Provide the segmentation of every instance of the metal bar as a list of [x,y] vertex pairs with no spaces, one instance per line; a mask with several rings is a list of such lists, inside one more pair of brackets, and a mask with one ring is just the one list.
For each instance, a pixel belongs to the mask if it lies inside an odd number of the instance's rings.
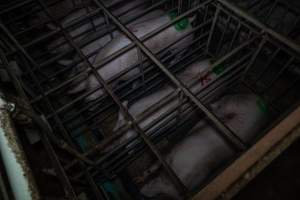
[[261,51],[263,47],[266,42],[266,38],[264,36],[260,43],[257,50],[256,51],[251,59],[244,72],[245,76],[246,75],[251,67],[255,61],[257,57]]
[[191,199],[195,200],[211,200],[216,199],[223,193],[233,184],[247,172],[253,165],[265,155],[289,134],[295,127],[299,125],[300,113],[300,107],[296,109],[267,133],[266,136],[261,139],[252,147],[239,158],[235,161],[227,168],[217,177],[213,180]]
[[9,109],[7,108],[8,104],[0,96],[0,152],[6,171],[11,187],[14,196],[16,200],[36,200],[40,199],[40,195],[38,190],[32,173],[30,169],[23,149],[19,141],[14,128],[12,122],[10,118]]
[[[0,198],[2,198],[4,200],[10,200],[9,194],[10,196],[10,194],[6,184],[4,180],[4,173],[0,171]],[[1,164],[2,166],[2,163],[0,160]]]
[[72,186],[68,177],[60,163],[60,162],[47,136],[47,135],[42,132],[42,142],[46,149],[49,154],[51,161],[52,162],[57,173],[58,173],[58,177],[63,184],[65,193],[68,198],[71,199],[78,200],[77,196]]
[[264,18],[265,18],[265,21],[267,21],[271,15],[273,11],[277,4],[277,1],[275,1],[271,7],[268,13],[266,14]]
[[[187,190],[181,181],[170,167],[164,160],[154,145],[149,140],[147,136],[135,121],[128,111],[122,104],[115,94],[113,93],[111,89],[106,83],[103,79],[98,73],[94,66],[89,62],[87,58],[78,47],[71,38],[70,36],[63,28],[55,19],[52,20],[59,26],[65,37],[76,51],[79,55],[81,59],[83,59],[85,64],[91,69],[98,82],[103,86],[105,90],[112,98],[116,104],[117,104],[121,111],[132,124],[132,126],[143,139],[148,146],[161,163],[175,185],[178,189],[183,196]],[[40,4],[44,7],[44,9],[48,12],[46,7],[41,0],[39,0]],[[111,16],[111,14],[107,9],[105,13],[109,16]],[[49,13],[47,14],[51,17]],[[96,2],[96,4],[98,3],[100,2]]]
[[[99,63],[96,67],[96,69],[99,69],[111,61],[115,58],[128,51],[134,48],[134,44],[132,42],[131,44],[120,50],[107,57]],[[159,33],[172,25],[172,22],[171,22],[160,27],[148,34],[141,38],[142,41],[145,41]],[[65,86],[71,82],[78,78],[84,74],[88,73],[92,70],[88,70],[87,72],[83,72],[69,79],[63,83],[56,87],[50,90],[50,92],[53,92]],[[196,10],[196,8],[195,8],[191,10],[190,10],[184,14],[175,19],[174,20],[173,22],[176,22],[181,19],[185,17]],[[49,94],[49,92],[45,92],[45,94]],[[187,35],[190,33],[186,34]]]
[[[246,47],[247,45],[251,44],[254,40],[253,38],[252,40],[247,42],[236,48],[228,54],[224,56],[213,64],[210,68],[210,70],[217,66],[221,64],[232,56],[234,55],[242,49]],[[102,143],[99,144],[94,147],[94,148],[89,151],[84,154],[87,155],[88,155],[93,153],[98,150],[100,150],[117,137],[118,136],[114,136],[110,138]],[[69,168],[78,162],[76,161],[78,160],[73,160],[73,161],[69,163],[71,164],[66,167]]]
[[220,8],[221,7],[217,6],[217,9],[214,15],[214,18],[213,23],[210,30],[210,34],[207,42],[207,52],[209,52],[209,49],[212,38],[214,33],[214,29],[215,29],[218,18],[220,12]]
[[277,48],[275,52],[273,53],[271,57],[269,57],[266,64],[264,65],[262,70],[260,74],[257,74],[257,77],[256,77],[254,82],[258,82],[264,75],[266,71],[267,71],[269,66],[272,62],[274,59],[278,54],[281,50],[280,48]]
[[278,74],[274,77],[273,78],[265,88],[263,92],[264,92],[270,89],[274,83],[275,82],[279,79],[283,72],[291,65],[295,58],[293,57],[291,57],[288,61],[280,70]]
[[[203,98],[205,97],[205,95],[200,97],[201,92],[207,90],[207,88],[217,83],[215,83],[215,82],[222,78],[221,77],[226,75],[227,73],[231,72],[230,76],[223,81],[219,81],[220,83],[216,86],[215,87],[217,88],[222,85],[223,86],[227,84],[223,83],[227,81],[225,80],[234,80],[233,77],[232,73],[236,74],[242,70],[242,65],[239,69],[232,72],[230,70],[223,72],[223,74],[217,79],[213,81],[208,85],[204,86],[203,88],[198,91],[194,92],[196,93],[198,97]],[[152,123],[148,125],[144,128],[144,131],[148,131],[158,122],[163,119],[168,115],[170,115],[167,113],[172,113],[176,112],[177,107],[175,105],[174,107],[169,109],[165,114],[161,116]],[[172,100],[176,97],[176,93],[174,90],[174,92],[165,98],[160,101],[155,107],[159,106],[163,106],[166,103]],[[252,54],[248,53],[250,54],[246,55],[240,60],[236,62],[230,67],[233,70],[242,63],[246,61],[248,57]],[[102,164],[100,163],[106,162],[106,158],[109,158],[111,154],[113,154],[115,151],[105,154],[105,155],[96,161],[97,164]],[[141,120],[143,120],[145,116],[149,114],[153,111],[155,111],[154,107],[150,108],[150,112],[144,113],[140,116],[141,115],[137,116],[137,120],[138,124]],[[116,133],[115,131],[115,135],[119,135],[127,130],[128,130],[128,126],[124,126],[120,128]],[[156,129],[152,129],[147,135],[151,136],[159,130]],[[185,108],[187,109],[194,106],[190,105],[187,99],[184,100],[185,105],[189,105]],[[125,143],[121,146],[125,146],[127,145],[137,137],[136,137]],[[192,82],[189,86],[190,87],[191,87],[196,84],[197,84],[198,80]],[[75,163],[73,163],[69,165],[65,166],[66,169],[72,166]],[[80,174],[75,177],[78,178],[83,175],[81,174]],[[126,152],[123,149],[122,153]],[[169,121],[173,119],[174,119],[174,115],[173,117]],[[194,109],[190,111],[194,111],[196,109]],[[89,168],[90,171],[93,168]],[[212,88],[210,92],[213,90]],[[86,153],[90,153],[92,152],[88,152]]]
[[[65,188],[66,194],[69,197],[76,200],[77,198],[74,192],[69,180],[64,171],[62,166],[61,166],[57,156],[56,155],[51,144],[50,143],[47,136],[43,131],[42,134],[42,142],[47,151],[53,165],[56,171],[59,176],[58,177]],[[13,81],[13,83],[19,95],[23,97],[26,101],[27,97],[24,92],[19,81],[15,76],[8,66],[8,62],[1,49],[0,48],[0,53],[1,59],[5,66],[8,73]]]
[[270,164],[279,156],[286,150],[288,149],[288,147],[298,140],[300,136],[300,126],[298,125],[295,129],[290,132],[287,136],[274,147],[261,159],[253,166],[247,171],[247,173],[234,184],[227,189],[225,193],[222,194],[220,200],[231,199],[251,181]]
[[[71,107],[73,104],[87,96],[102,87],[100,86],[93,90],[78,97],[72,101],[67,104],[66,104],[60,108],[59,107],[56,111],[58,114]],[[133,81],[138,79],[140,75],[136,75],[138,76],[133,77],[133,79],[129,81],[128,80],[128,84],[124,84],[119,87],[118,87],[113,91],[116,91],[123,88],[127,85]],[[148,73],[155,67],[150,64],[146,66],[145,73]],[[161,59],[164,61],[177,55],[175,54],[173,55],[169,55]],[[169,66],[169,68],[170,68],[176,65],[175,64],[179,63],[182,59],[186,58],[186,56],[183,57],[177,62]],[[84,111],[91,107],[91,105],[87,105],[87,106],[81,109],[81,111]],[[104,95],[98,99],[97,98],[97,102],[99,102],[105,98],[106,96]],[[67,120],[63,120],[63,123],[65,123],[70,120],[75,118],[75,116],[74,116]],[[109,78],[108,83],[110,83],[115,80],[116,77],[111,77],[113,78],[111,79],[110,80]],[[106,107],[108,107],[108,105],[104,105],[106,106],[92,115],[95,115],[105,108]],[[154,78],[154,76],[160,75],[157,73],[152,77],[150,77],[147,81]],[[47,119],[49,119],[54,116],[51,114],[47,116]],[[127,71],[131,70],[136,67],[134,66],[124,72],[125,73],[127,73]],[[129,94],[122,96],[121,95],[121,99],[126,97]],[[148,60],[144,60],[143,63],[148,62]],[[117,76],[118,77],[122,75],[123,73],[122,71],[121,74]],[[195,39],[191,44],[197,40],[199,39]],[[199,51],[201,49],[202,49],[200,45]],[[203,35],[206,36],[207,34]],[[200,39],[203,37],[199,38]],[[113,104],[108,104],[111,105]]]
[[238,15],[242,17],[255,25],[261,29],[265,32],[269,34],[284,44],[288,46],[295,51],[300,54],[300,46],[294,42],[292,41],[291,41],[275,31],[269,28],[265,25],[257,20],[251,16],[246,12],[239,8],[238,8],[227,0],[218,0],[220,3]]
[[[240,150],[244,150],[246,149],[246,145],[242,142],[240,138],[238,137],[211,112],[209,110],[203,103],[199,101],[195,95],[188,89],[186,88],[182,82],[181,82],[168,70],[166,68],[149,49],[133,34],[128,30],[128,28],[121,24],[119,20],[113,15],[108,11],[103,3],[96,0],[93,1],[102,9],[119,27],[142,51],[166,74],[174,84],[176,84],[185,94],[187,96],[199,107],[218,128],[234,146]],[[211,1],[205,1],[204,3],[199,6],[199,8],[206,4]]]
[[[71,139],[68,135],[65,129],[61,123],[60,124],[60,120],[57,115],[56,119],[55,117],[57,123],[59,124],[62,131],[63,135],[68,143],[69,141],[69,145],[67,143],[64,143],[63,146],[59,146],[66,150],[71,154],[74,156],[78,157],[81,161],[82,160],[88,164],[93,164],[93,162],[83,156],[76,150],[72,147],[70,146],[68,146],[73,143]],[[10,33],[2,23],[1,22],[0,27],[4,32],[5,32],[8,37],[23,54],[30,62],[32,65],[37,66],[37,65],[35,62],[29,55],[21,45],[14,39]],[[35,76],[32,72],[30,68],[28,68],[29,73],[30,72],[33,79],[37,84],[38,87],[42,95],[44,96],[43,91],[38,81]],[[53,111],[54,109],[50,101],[47,97],[44,97],[45,101],[49,106]]]
[[[50,89],[50,90],[45,92],[45,94],[46,96],[51,94],[60,89],[66,85],[73,80],[80,76],[81,75],[77,75],[74,77],[72,77],[72,79],[66,81],[66,82],[59,85],[54,88]],[[72,105],[72,102],[75,102],[74,103],[79,100],[84,98],[84,97],[88,96],[88,93],[77,98],[73,101],[68,104],[56,110],[57,113],[59,113],[71,105]],[[127,70],[121,72],[107,81],[109,83],[110,83],[129,71],[133,69],[136,66],[132,66]],[[103,65],[112,60],[115,56],[119,56],[124,51],[122,50],[121,49],[122,52],[120,52],[116,54],[115,53],[111,55],[104,60],[106,61],[99,65]],[[180,38],[183,39],[196,31],[197,29],[202,27],[202,25],[205,26],[211,22],[209,21],[201,25],[190,33]],[[179,41],[176,41],[174,42],[161,50],[157,53],[161,54],[169,47],[173,45]],[[32,100],[31,99],[31,103],[35,103],[43,98],[40,96],[38,96]],[[168,58],[175,55],[171,54],[173,55],[168,56]],[[205,35],[203,35],[198,38],[199,39]],[[146,58],[143,62],[147,62]],[[196,39],[192,42],[194,42],[198,39]],[[54,115],[51,115],[48,117],[52,116]],[[127,47],[124,48],[127,49]],[[100,88],[100,87],[101,86],[97,87]],[[194,43],[189,43],[192,44]],[[128,49],[129,50],[132,48]]]
[[235,42],[237,38],[239,33],[240,33],[241,28],[241,24],[242,23],[238,22],[237,28],[236,28],[232,38],[232,40],[229,46],[228,47],[228,51],[230,51],[234,45]]
[[216,51],[216,55],[219,55],[221,52],[224,41],[225,35],[229,25],[230,25],[230,22],[231,18],[229,14],[225,22],[225,24],[224,31],[223,31],[218,44]]
[[81,166],[83,167],[81,167],[84,171],[85,176],[87,180],[91,186],[97,200],[104,200],[106,199],[102,193],[100,192],[99,188],[96,184],[89,171],[85,169],[87,168],[81,163]]

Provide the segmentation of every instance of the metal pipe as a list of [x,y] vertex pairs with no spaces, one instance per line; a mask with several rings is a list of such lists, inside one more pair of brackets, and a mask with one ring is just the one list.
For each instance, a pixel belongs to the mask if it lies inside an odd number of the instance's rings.
[[[111,13],[110,13],[102,2],[95,0],[94,0],[95,4],[101,8],[127,36],[143,51],[145,55],[149,57],[172,82],[179,88],[183,91],[185,95],[199,107],[216,126],[223,134],[228,141],[230,141],[234,146],[240,150],[244,150],[246,149],[246,145],[241,141],[239,137],[238,137],[211,112],[209,110],[189,89],[185,87],[183,83],[176,78],[159,60],[133,33],[126,27]],[[210,2],[209,0],[198,6],[196,8],[200,8],[209,3]],[[177,18],[173,19],[177,21]]]
[[36,186],[36,184],[31,171],[29,167],[22,147],[19,141],[9,115],[9,105],[4,99],[0,97],[0,153],[6,170],[13,194],[16,200],[36,200],[40,199],[40,195]]
[[239,8],[238,8],[227,0],[218,0],[220,3],[238,15],[242,17],[255,25],[281,42],[289,47],[295,51],[300,54],[300,46],[294,42],[292,41],[291,41],[280,34],[273,30],[257,20],[246,12]]
[[[61,30],[64,35],[64,37],[68,40],[70,44],[76,51],[79,55],[81,59],[83,59],[85,64],[91,69],[96,79],[104,88],[108,94],[112,97],[113,101],[117,104],[121,111],[131,123],[133,127],[148,146],[159,161],[163,166],[169,176],[174,184],[178,189],[179,192],[180,190],[180,194],[185,195],[185,194],[187,190],[185,186],[178,177],[173,170],[166,162],[163,158],[160,153],[148,138],[147,136],[135,121],[133,117],[123,105],[116,95],[112,92],[112,90],[98,73],[93,65],[89,62],[87,58],[82,52],[76,44],[72,40],[69,34],[65,31],[60,23],[51,16],[47,8],[44,3],[40,0],[38,0],[40,4],[44,9],[49,17],[52,18],[55,23]],[[113,15],[110,12],[106,10],[106,12],[105,13],[109,16]]]

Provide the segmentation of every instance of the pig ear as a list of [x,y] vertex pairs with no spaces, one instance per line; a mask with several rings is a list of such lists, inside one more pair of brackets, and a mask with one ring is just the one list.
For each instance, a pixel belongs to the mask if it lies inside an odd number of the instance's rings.
[[[118,118],[115,126],[113,130],[113,131],[117,131],[118,129],[124,125],[125,119],[122,113],[122,112],[119,111],[118,116]],[[125,101],[122,103],[124,107],[128,108],[128,101]]]

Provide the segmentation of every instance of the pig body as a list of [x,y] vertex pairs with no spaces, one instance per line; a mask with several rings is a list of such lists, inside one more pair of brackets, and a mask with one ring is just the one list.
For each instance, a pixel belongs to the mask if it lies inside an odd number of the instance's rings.
[[[215,170],[234,155],[234,151],[232,149],[222,138],[218,133],[216,129],[211,126],[204,121],[200,121],[191,131],[189,136],[175,146],[170,153],[165,156],[166,161],[185,185],[190,189],[194,189],[198,186]],[[246,142],[250,142],[251,138],[255,136],[265,123],[267,118],[266,113],[262,112],[257,104],[257,97],[251,94],[235,95],[227,95],[215,103],[212,108],[217,116],[223,119],[224,123],[228,126],[242,139]],[[173,185],[165,175],[161,173],[159,174],[161,175],[151,180],[142,187],[141,191],[144,195],[153,197],[160,194],[167,195],[176,199],[182,199],[176,191]]]
[[[133,48],[100,68],[98,72],[103,78],[106,81],[111,78],[115,75],[122,71],[127,69],[138,62],[138,52],[137,48]],[[176,30],[174,26],[171,26],[166,29],[158,34],[148,39],[144,43],[151,51],[155,53],[176,41],[183,36],[189,32],[192,28],[189,24],[185,29],[180,31]],[[141,38],[151,32],[171,21],[170,15],[164,15],[129,27],[136,37]],[[96,66],[105,58],[123,48],[132,43],[125,35],[119,34],[101,50],[96,57],[93,64]],[[90,75],[86,80],[82,82],[70,91],[69,93],[73,93],[81,91],[86,89],[91,90],[97,87],[98,83],[94,75]],[[173,52],[182,51],[184,45],[192,41],[193,37],[189,36],[177,43],[169,50]],[[99,88],[99,90],[95,92],[86,99],[88,101],[93,100],[97,98],[103,94],[103,90]],[[122,76],[122,79],[126,80],[135,75],[139,73],[139,69],[135,69]]]
[[227,126],[236,132],[237,135],[246,143],[252,142],[252,140],[256,137],[258,132],[266,123],[269,118],[268,115],[266,105],[263,100],[255,95],[247,94],[240,94],[238,95],[227,95],[223,97],[218,101],[211,104],[212,111],[221,119],[225,121]]
[[[90,19],[85,21],[80,22],[73,27],[68,29],[70,35],[76,43],[80,42],[85,38],[89,36],[89,34],[93,33],[94,27],[99,27],[95,30],[98,31],[105,27],[105,18],[102,14],[98,14]],[[122,15],[121,21],[125,21],[129,19],[133,16],[142,11],[148,5],[146,4],[147,0],[135,0],[127,3],[123,6],[119,8],[111,10],[114,15]],[[79,20],[83,18],[95,9],[91,7],[84,8],[78,9],[72,12],[66,17],[61,21],[62,26],[65,28],[74,22]],[[61,37],[51,42],[52,43],[48,45],[48,49],[53,53],[61,53],[70,50],[70,46],[66,41],[64,44],[65,38]],[[106,35],[92,42],[96,45],[102,47],[110,41],[111,39],[109,35]],[[121,1],[119,0],[112,1],[104,1],[106,6],[111,6]],[[58,30],[58,28],[52,24],[48,24],[48,28],[51,30]],[[111,34],[114,36],[119,32],[116,31]],[[126,11],[130,10],[130,12]],[[103,24],[103,26],[99,25]]]
[[[235,153],[218,134],[214,128],[207,125],[207,122],[201,121],[190,131],[190,135],[181,142],[176,145],[169,154],[164,157],[166,161],[178,176],[185,186],[189,188],[195,188],[211,173],[226,160],[230,159]],[[160,194],[166,195],[175,199],[181,199],[175,187],[164,172],[162,172],[155,178],[142,187],[141,193],[149,197],[154,197]]]
[[[136,119],[145,111],[157,104],[161,100],[169,95],[173,92],[175,88],[171,85],[167,84],[156,91],[138,100],[131,105],[128,109],[129,113]],[[198,75],[205,71],[209,68],[211,64],[209,60],[198,61],[185,68],[184,70],[178,73],[178,79],[185,83],[192,80],[193,78],[198,79]],[[140,128],[144,128],[158,118],[164,114],[170,109],[178,105],[178,99],[173,99],[167,103],[159,108],[149,116],[143,119],[139,124]],[[121,137],[113,145],[108,148],[111,149],[120,144],[121,144],[131,138],[136,136],[136,132],[130,129]],[[121,112],[119,112],[118,119],[114,131],[116,131],[126,123],[126,122]],[[195,91],[201,88],[201,84],[196,83],[193,87],[189,88],[193,91]],[[158,127],[159,125],[164,123],[166,119],[156,124],[153,128]]]
[[[117,37],[120,33],[120,32],[116,30],[110,34],[107,34],[102,37],[98,38],[95,40],[82,47],[81,50],[84,55],[87,56],[90,63],[94,63],[97,55],[97,52],[106,45],[115,37]],[[133,26],[136,24],[156,18],[163,15],[165,13],[161,10],[154,10],[128,24],[128,26]],[[58,61],[58,63],[65,66],[70,64],[78,60],[78,57],[75,57],[71,60],[62,60]],[[98,33],[93,33],[89,35],[86,37],[90,37]],[[107,49],[108,47],[104,48]],[[82,39],[85,40],[85,38]]]

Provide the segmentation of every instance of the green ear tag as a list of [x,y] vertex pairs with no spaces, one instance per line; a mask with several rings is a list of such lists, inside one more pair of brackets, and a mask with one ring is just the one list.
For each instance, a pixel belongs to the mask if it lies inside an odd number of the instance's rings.
[[[185,30],[189,25],[190,23],[189,24],[189,19],[186,17],[183,18],[175,23],[175,25],[174,25],[176,30],[179,31]],[[173,11],[169,13],[169,16],[171,20],[175,19],[177,16],[177,11]]]
[[268,111],[268,106],[267,105],[262,98],[258,97],[256,101],[258,107],[262,113],[267,113]]
[[225,69],[226,68],[222,65],[218,65],[216,66],[212,69],[213,73],[215,73],[217,75],[221,74]]

